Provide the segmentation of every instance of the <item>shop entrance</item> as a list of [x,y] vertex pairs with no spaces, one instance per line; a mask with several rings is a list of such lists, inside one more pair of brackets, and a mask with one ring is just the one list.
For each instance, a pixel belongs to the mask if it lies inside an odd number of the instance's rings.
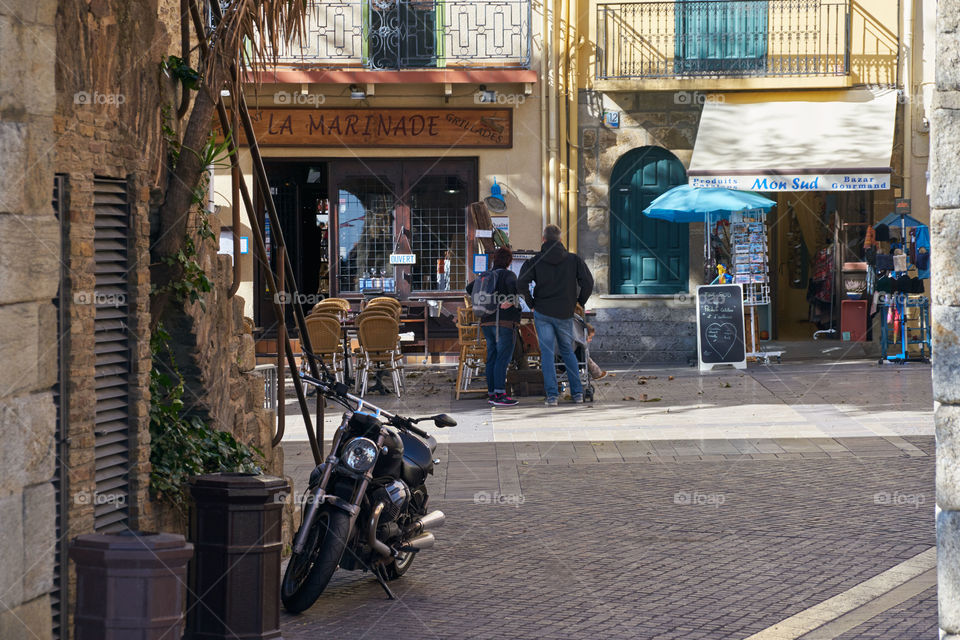
[[[259,209],[270,265],[276,270],[277,255],[271,224],[277,224],[283,231],[304,309],[309,309],[317,300],[330,296],[357,297],[374,288],[403,297],[462,295],[467,279],[468,247],[472,246],[472,233],[467,217],[467,206],[478,199],[477,166],[476,158],[418,159],[361,159],[271,160],[266,166],[279,220],[270,221],[261,198]],[[277,326],[272,303],[277,292],[269,291],[263,268],[255,269],[255,319],[267,336],[273,335]],[[413,255],[412,263],[391,264],[391,254]],[[292,312],[287,314],[287,327],[294,327]],[[289,297],[293,286],[289,286],[279,295]]]
[[[873,192],[792,192],[766,195],[778,201],[775,220],[771,220],[771,271],[775,274],[773,294],[773,322],[760,322],[771,327],[775,339],[782,341],[810,341],[817,330],[837,329],[833,337],[839,337],[841,303],[844,297],[842,291],[838,291],[839,279],[837,275],[844,261],[862,261],[865,232],[872,219]],[[836,226],[838,243],[834,249],[834,232]]]

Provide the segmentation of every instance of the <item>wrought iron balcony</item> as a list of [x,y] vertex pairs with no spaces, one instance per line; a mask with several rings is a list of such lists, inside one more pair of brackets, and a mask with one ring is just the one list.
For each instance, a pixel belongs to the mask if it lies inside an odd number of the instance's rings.
[[529,69],[531,57],[531,0],[309,0],[304,41],[288,43],[279,53],[280,65],[320,69],[357,69],[380,70],[447,68],[492,69]]
[[677,0],[607,4],[598,5],[598,20],[596,77],[600,79],[629,79],[699,77],[828,76],[844,76],[850,72],[850,0]]

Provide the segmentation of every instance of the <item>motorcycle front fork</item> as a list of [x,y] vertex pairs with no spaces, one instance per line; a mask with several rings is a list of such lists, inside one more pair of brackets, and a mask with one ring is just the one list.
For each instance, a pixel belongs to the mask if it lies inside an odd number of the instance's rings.
[[346,412],[340,425],[335,434],[328,457],[323,465],[323,471],[319,484],[308,494],[300,527],[294,538],[292,552],[298,554],[303,553],[308,533],[311,529],[315,520],[321,503],[324,502],[325,490],[328,484],[333,469],[337,463],[336,452],[342,435],[353,412]]

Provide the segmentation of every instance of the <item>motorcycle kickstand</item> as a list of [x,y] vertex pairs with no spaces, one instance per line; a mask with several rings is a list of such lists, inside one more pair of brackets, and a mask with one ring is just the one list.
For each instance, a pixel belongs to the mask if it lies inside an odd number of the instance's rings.
[[387,595],[388,599],[393,600],[397,599],[395,595],[386,582],[386,581],[380,572],[379,567],[374,568],[373,572],[378,582],[383,589]]

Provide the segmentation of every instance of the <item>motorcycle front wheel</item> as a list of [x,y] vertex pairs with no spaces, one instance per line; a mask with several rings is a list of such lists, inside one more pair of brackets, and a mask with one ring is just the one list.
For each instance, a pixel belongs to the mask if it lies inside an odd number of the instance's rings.
[[281,587],[281,599],[286,610],[294,613],[298,613],[310,607],[323,592],[337,568],[345,548],[349,534],[350,516],[345,512],[328,504],[320,507],[312,528],[308,535],[303,553],[293,553],[286,568]]

